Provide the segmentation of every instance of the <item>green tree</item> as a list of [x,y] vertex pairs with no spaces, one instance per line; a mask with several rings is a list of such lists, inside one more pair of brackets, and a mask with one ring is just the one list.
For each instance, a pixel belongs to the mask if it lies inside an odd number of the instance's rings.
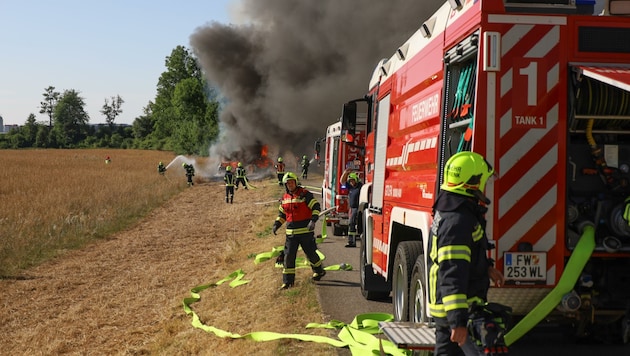
[[55,91],[55,87],[51,86],[45,88],[44,99],[40,104],[40,109],[39,113],[46,114],[49,116],[49,127],[52,127],[53,119],[53,115],[55,108],[60,96],[60,93]]
[[[153,129],[150,140],[154,142],[159,142],[160,147],[174,150],[178,153],[196,154],[207,154],[207,148],[217,133],[217,115],[218,105],[215,100],[215,96],[210,95],[213,91],[206,90],[206,84],[196,58],[183,46],[177,46],[165,60],[167,70],[161,74],[158,82],[155,102],[149,104],[148,110]],[[138,134],[142,127],[139,123],[134,132]]]
[[22,132],[25,139],[28,143],[28,146],[31,147],[33,146],[35,142],[39,124],[36,121],[35,114],[31,113],[28,117],[23,127],[21,127]]
[[66,90],[60,98],[54,110],[54,126],[52,130],[55,141],[58,147],[65,148],[69,148],[76,147],[81,141],[87,137],[87,125],[89,121],[89,116],[85,110],[85,104],[84,99],[80,96],[78,91],[73,90]]
[[111,96],[111,105],[106,97],[105,103],[100,111],[106,118],[106,123],[111,126],[113,126],[115,119],[118,115],[122,113],[121,105],[125,102],[118,94],[116,97]]

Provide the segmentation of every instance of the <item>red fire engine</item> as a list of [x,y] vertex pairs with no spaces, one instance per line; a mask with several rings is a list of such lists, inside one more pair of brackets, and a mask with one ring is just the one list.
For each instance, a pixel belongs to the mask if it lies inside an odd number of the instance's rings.
[[[630,186],[630,17],[630,1],[558,1],[448,0],[391,57],[381,60],[373,73],[366,98],[344,104],[341,136],[356,137],[357,103],[366,101],[365,178],[361,196],[363,234],[360,261],[361,291],[368,300],[392,295],[395,320],[421,322],[429,320],[426,305],[426,260],[434,200],[443,179],[443,165],[449,157],[459,151],[472,150],[485,156],[499,176],[487,185],[486,194],[491,200],[486,231],[496,248],[489,253],[507,279],[507,286],[490,289],[489,300],[511,306],[518,321],[504,339],[511,345],[543,319],[574,324],[577,336],[588,334],[604,323],[625,343],[630,339],[630,227],[623,217]],[[604,6],[603,16],[591,16],[596,6]]]
[[[348,191],[345,181],[341,181],[345,171],[353,171],[361,174],[363,170],[364,157],[362,152],[364,144],[365,122],[365,117],[358,117],[358,125],[363,124],[363,128],[356,131],[357,134],[351,142],[346,142],[349,140],[341,140],[341,120],[327,127],[325,141],[324,178],[322,184],[322,198],[323,210],[336,207],[327,217],[327,222],[333,226],[333,235],[347,235],[349,218]],[[319,152],[316,152],[316,156],[319,156]]]

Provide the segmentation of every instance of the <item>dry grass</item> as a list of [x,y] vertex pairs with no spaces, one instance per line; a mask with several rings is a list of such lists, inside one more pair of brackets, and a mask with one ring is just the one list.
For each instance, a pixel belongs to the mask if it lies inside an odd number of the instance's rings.
[[[275,204],[254,204],[275,199],[282,193],[272,179],[255,182],[259,189],[237,192],[234,204],[224,204],[224,188],[220,182],[198,181],[192,189],[182,189],[186,183],[180,168],[169,170],[166,177],[157,176],[157,160],[170,161],[159,152],[78,150],[74,151],[4,151],[0,153],[0,164],[26,185],[3,184],[0,191],[3,201],[2,244],[14,247],[38,240],[46,245],[36,248],[39,257],[25,264],[15,257],[11,270],[56,253],[59,257],[20,271],[18,277],[0,280],[0,348],[6,354],[137,355],[143,354],[160,355],[287,355],[292,354],[334,355],[338,352],[330,346],[287,339],[267,342],[222,338],[192,327],[190,317],[184,313],[182,302],[195,286],[216,282],[236,270],[243,269],[250,283],[234,288],[224,284],[201,292],[201,300],[191,306],[204,323],[232,333],[246,334],[255,331],[273,331],[283,333],[303,333],[330,336],[336,334],[324,329],[303,329],[308,322],[323,322],[314,287],[308,279],[311,271],[299,268],[296,288],[280,292],[281,272],[271,261],[254,265],[253,256],[283,244],[283,238],[269,233],[277,208]],[[97,243],[68,242],[72,234],[97,239]],[[61,231],[68,232],[57,238],[40,239],[40,234]],[[19,234],[20,243],[6,244],[12,234]],[[11,210],[4,205],[4,198],[11,196]],[[105,167],[104,156],[112,155],[112,163]],[[19,201],[21,194],[31,197]],[[63,250],[83,245],[81,249]]]
[[[154,151],[86,150],[4,150],[0,155],[0,195],[2,203],[0,207],[0,276],[10,276],[18,270],[38,263],[68,249],[76,248],[121,229],[173,196],[181,185],[172,180],[167,180],[156,173],[157,161],[171,162],[173,153]],[[106,156],[111,156],[113,163],[105,164]]]

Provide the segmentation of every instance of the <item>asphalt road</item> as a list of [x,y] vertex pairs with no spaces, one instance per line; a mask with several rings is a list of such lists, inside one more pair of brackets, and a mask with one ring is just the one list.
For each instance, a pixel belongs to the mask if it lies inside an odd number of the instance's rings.
[[345,248],[347,236],[332,236],[332,227],[328,227],[328,236],[323,243],[318,244],[318,248],[326,257],[324,264],[329,265],[345,263],[353,267],[352,271],[329,271],[325,277],[318,284],[320,304],[324,313],[327,318],[349,323],[353,321],[358,314],[380,312],[393,313],[391,299],[380,301],[368,301],[362,296],[360,288],[359,263],[359,251],[358,242],[356,248]]

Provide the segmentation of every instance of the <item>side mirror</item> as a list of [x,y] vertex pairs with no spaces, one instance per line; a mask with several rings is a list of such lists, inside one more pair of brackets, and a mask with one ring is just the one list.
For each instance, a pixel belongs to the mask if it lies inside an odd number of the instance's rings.
[[354,101],[343,104],[341,131],[341,141],[353,143],[356,129],[357,113],[357,105]]

